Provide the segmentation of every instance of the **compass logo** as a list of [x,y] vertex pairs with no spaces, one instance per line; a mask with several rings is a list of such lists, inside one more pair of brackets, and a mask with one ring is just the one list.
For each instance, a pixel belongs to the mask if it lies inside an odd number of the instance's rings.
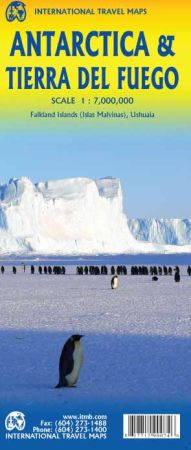
[[26,10],[25,5],[23,2],[17,1],[12,1],[8,6],[6,12],[6,18],[8,22],[12,22],[17,19],[19,22],[23,22],[26,18]]
[[11,431],[15,429],[15,427],[18,431],[22,431],[25,427],[26,423],[24,414],[22,412],[16,411],[14,411],[9,414],[8,415],[5,420],[5,428],[9,431]]

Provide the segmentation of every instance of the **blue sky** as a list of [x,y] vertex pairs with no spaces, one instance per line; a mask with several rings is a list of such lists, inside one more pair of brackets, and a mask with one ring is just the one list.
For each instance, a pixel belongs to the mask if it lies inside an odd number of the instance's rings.
[[53,122],[40,122],[40,127],[25,131],[19,123],[16,129],[10,129],[9,125],[2,130],[0,136],[0,181],[7,181],[14,176],[28,176],[34,181],[81,176],[93,178],[98,178],[110,175],[115,176],[121,179],[124,195],[124,208],[129,217],[190,217],[191,165],[191,133],[186,126],[181,125],[176,128],[157,125],[152,128],[150,122],[138,126],[134,125],[126,129],[122,126],[100,122],[100,127],[96,124],[95,128],[86,122],[76,125],[70,123],[70,127],[56,128]]

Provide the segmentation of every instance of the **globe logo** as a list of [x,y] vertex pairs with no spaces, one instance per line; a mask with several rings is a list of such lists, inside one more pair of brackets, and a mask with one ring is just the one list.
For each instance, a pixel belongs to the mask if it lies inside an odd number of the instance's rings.
[[8,431],[12,431],[14,429],[18,429],[16,430],[21,431],[24,429],[26,424],[25,417],[23,413],[18,411],[13,411],[6,417],[5,422],[5,427]]
[[25,5],[23,2],[17,1],[12,1],[8,6],[6,12],[6,18],[8,22],[12,22],[17,19],[19,22],[23,22],[26,18],[26,10]]

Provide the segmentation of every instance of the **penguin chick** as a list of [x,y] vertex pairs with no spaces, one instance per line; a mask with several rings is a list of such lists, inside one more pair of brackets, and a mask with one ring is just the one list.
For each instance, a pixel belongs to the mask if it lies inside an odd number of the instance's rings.
[[66,387],[70,387],[74,386],[77,381],[79,377],[81,368],[83,363],[83,347],[81,341],[82,335],[72,335],[66,342],[62,350],[59,362],[59,383],[54,387],[57,388]]

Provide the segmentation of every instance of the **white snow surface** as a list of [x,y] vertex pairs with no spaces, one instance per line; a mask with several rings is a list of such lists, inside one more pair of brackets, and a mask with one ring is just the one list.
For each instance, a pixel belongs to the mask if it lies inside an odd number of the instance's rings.
[[142,253],[164,253],[191,252],[191,245],[177,246],[137,241],[129,229],[126,216],[123,211],[123,201],[120,180],[111,177],[95,180],[84,178],[75,178],[43,182],[33,184],[29,178],[12,178],[8,184],[0,184],[0,254],[25,254],[30,253],[50,255],[63,254],[67,255],[74,254],[101,254]]
[[[181,268],[181,283],[175,283],[172,276],[160,276],[158,283],[153,283],[150,276],[119,276],[119,288],[111,291],[110,284],[111,276],[76,276],[71,266],[66,268],[68,276],[30,275],[28,270],[25,275],[21,266],[16,276],[12,274],[10,267],[0,278],[0,300],[1,304],[0,327],[1,342],[0,351],[1,366],[0,387],[0,401],[3,406],[9,403],[13,406],[22,402],[27,406],[33,406],[51,404],[52,408],[69,404],[71,408],[82,402],[85,406],[92,402],[120,402],[137,401],[162,402],[191,401],[191,385],[190,381],[191,365],[191,278],[186,275],[185,269]],[[76,389],[53,389],[58,381],[58,367],[59,357],[64,343],[69,336],[77,333],[84,334],[83,342],[84,348],[84,363]]]

